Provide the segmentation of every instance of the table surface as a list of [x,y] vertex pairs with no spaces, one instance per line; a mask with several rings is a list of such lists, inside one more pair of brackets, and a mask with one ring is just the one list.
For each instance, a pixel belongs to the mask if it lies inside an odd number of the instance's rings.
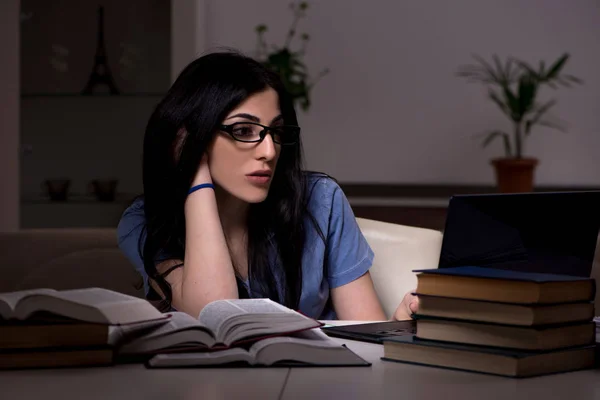
[[[475,399],[562,399],[575,400],[600,399],[600,370],[587,370],[523,379],[516,379],[385,361],[380,360],[383,354],[383,345],[339,339],[334,339],[345,344],[363,358],[372,363],[371,367],[291,368],[148,369],[140,364],[119,365],[111,367],[4,371],[0,372],[0,399],[39,399],[42,395],[46,398],[75,399],[191,399],[351,399],[432,399],[448,397],[464,400]],[[337,325],[355,323],[359,321],[330,322]]]

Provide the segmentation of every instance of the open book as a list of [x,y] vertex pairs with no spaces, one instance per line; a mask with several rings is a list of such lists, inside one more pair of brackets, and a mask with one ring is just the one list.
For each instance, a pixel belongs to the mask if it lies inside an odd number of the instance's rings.
[[269,338],[256,342],[247,349],[240,347],[211,352],[201,352],[158,354],[149,359],[146,364],[148,368],[194,367],[237,364],[259,366],[370,366],[371,364],[363,359],[346,347],[326,335],[319,329],[312,329],[306,331],[298,332],[289,336]]
[[101,288],[90,288],[60,291],[44,288],[39,289],[4,293],[0,293],[0,349],[18,350],[67,347],[105,346],[114,347],[158,326],[168,322],[169,316],[160,312],[146,300]]
[[279,336],[323,326],[320,322],[310,318],[268,299],[237,299],[233,300],[218,300],[207,304],[196,319],[182,312],[173,312],[169,322],[124,344],[118,351],[121,354],[139,354],[158,353],[188,349],[225,348],[271,336]]
[[163,319],[167,318],[151,304],[147,300],[102,288],[88,288],[58,291],[53,289],[43,288],[14,292],[0,293],[0,319],[9,320],[25,320],[32,319],[38,314],[49,314],[84,322],[113,325],[129,324]]

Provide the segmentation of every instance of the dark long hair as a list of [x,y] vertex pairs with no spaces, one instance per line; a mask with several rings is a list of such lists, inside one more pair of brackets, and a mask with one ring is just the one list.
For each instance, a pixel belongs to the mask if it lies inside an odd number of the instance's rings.
[[[169,284],[157,273],[156,263],[165,253],[171,258],[185,258],[185,229],[184,202],[203,155],[217,131],[217,127],[231,110],[253,94],[271,88],[277,91],[281,113],[286,124],[298,125],[292,100],[277,75],[255,60],[235,52],[228,51],[209,54],[196,59],[183,70],[152,114],[146,128],[143,151],[143,179],[145,212],[147,233],[142,256],[146,273],[158,284],[165,296],[164,305],[170,306],[172,294]],[[248,220],[248,261],[250,289],[254,296],[267,297],[291,308],[298,309],[302,285],[302,256],[305,240],[304,217],[308,211],[306,207],[306,176],[303,172],[302,146],[300,140],[297,145],[282,148],[269,193],[265,201],[250,205]],[[241,298],[248,295],[238,277],[238,288]]]

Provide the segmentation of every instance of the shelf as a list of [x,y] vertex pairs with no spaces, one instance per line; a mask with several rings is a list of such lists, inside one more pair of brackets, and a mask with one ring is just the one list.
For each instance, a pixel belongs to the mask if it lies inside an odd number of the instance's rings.
[[113,201],[100,201],[95,196],[79,194],[71,194],[66,201],[53,201],[47,196],[39,196],[31,195],[29,196],[25,195],[21,197],[20,204],[25,205],[60,205],[64,206],[73,205],[129,205],[137,195],[135,194],[130,194],[118,193]]
[[127,97],[163,97],[166,93],[124,93],[116,95],[107,94],[103,94],[85,95],[78,93],[33,93],[29,94],[22,94],[21,98],[25,99],[30,98],[101,98],[105,99],[109,98],[113,99]]

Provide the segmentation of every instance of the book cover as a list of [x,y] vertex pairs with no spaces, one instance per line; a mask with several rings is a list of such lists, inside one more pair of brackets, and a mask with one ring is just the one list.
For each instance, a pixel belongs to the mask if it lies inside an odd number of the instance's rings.
[[487,268],[475,266],[462,266],[460,267],[412,270],[416,273],[443,275],[460,276],[470,277],[524,281],[539,283],[554,282],[592,281],[594,281],[593,278],[558,274],[537,273],[491,268]]

